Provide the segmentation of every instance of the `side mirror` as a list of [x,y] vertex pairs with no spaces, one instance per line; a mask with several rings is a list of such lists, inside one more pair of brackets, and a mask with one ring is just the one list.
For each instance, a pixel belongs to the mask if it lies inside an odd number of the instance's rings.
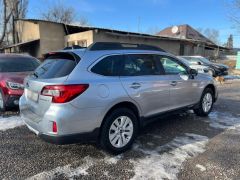
[[190,75],[193,77],[198,75],[198,71],[194,69],[190,69]]

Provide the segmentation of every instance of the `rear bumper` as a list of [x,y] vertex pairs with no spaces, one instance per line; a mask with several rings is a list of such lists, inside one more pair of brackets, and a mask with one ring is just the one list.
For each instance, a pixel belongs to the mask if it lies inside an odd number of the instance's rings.
[[91,132],[75,134],[65,135],[58,136],[43,134],[39,134],[38,136],[45,141],[49,143],[61,145],[68,144],[79,143],[83,143],[96,142],[98,139],[99,132],[99,128],[96,128],[95,130]]
[[[79,109],[74,107],[70,104],[66,104],[62,105],[54,104],[50,106],[42,116],[37,114],[39,112],[34,112],[31,108],[32,106],[26,102],[25,96],[20,97],[20,114],[25,123],[31,131],[38,135],[42,139],[50,143],[59,144],[68,144],[82,142],[88,142],[97,140],[98,136],[98,130],[101,124],[101,119],[100,112],[103,110],[98,108],[93,108]],[[56,122],[58,131],[57,133],[52,133],[52,128],[53,122]]]

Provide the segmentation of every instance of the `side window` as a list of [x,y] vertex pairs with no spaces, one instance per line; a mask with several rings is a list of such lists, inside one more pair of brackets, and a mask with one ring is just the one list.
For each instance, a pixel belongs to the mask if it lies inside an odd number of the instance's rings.
[[188,74],[186,68],[182,65],[176,60],[170,57],[164,56],[159,56],[160,61],[165,71],[165,74],[171,75],[184,74]]
[[130,54],[125,60],[125,61],[123,65],[122,75],[125,76],[133,76],[150,75],[159,75],[160,73],[157,67],[156,62],[153,55],[143,54]]
[[103,75],[106,76],[119,76],[119,75],[121,64],[120,64],[124,57],[121,55],[112,55],[114,56],[109,56],[101,60],[93,67],[92,67],[91,71],[97,74]]

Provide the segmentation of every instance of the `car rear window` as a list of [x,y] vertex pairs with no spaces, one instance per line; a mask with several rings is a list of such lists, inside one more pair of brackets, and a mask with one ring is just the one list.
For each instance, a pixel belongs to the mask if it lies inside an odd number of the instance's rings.
[[6,58],[1,58],[0,61],[0,72],[24,72],[33,71],[39,66],[40,62],[37,60],[33,58],[23,57],[14,57],[12,58],[8,57]]
[[44,61],[42,65],[37,68],[33,74],[36,78],[44,79],[57,78],[63,77],[69,75],[76,66],[78,62],[73,56],[69,55],[51,55],[53,56],[48,56],[46,60]]

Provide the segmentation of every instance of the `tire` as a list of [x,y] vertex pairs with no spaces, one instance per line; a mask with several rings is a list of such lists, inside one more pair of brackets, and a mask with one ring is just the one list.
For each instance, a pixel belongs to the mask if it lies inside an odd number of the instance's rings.
[[138,120],[135,114],[130,109],[124,108],[119,108],[114,110],[109,114],[107,116],[104,120],[104,124],[103,124],[101,129],[100,144],[103,149],[111,153],[112,154],[118,154],[122,153],[131,148],[132,145],[137,135],[138,129]]
[[3,94],[1,88],[0,90],[0,112],[5,112],[6,106],[5,108],[5,103]]
[[214,99],[214,94],[212,90],[213,89],[207,88],[206,88],[203,93],[201,97],[201,99],[198,105],[198,108],[194,109],[195,114],[199,116],[206,117],[204,116],[209,116],[207,115],[211,112],[213,105],[214,100],[213,97]]

